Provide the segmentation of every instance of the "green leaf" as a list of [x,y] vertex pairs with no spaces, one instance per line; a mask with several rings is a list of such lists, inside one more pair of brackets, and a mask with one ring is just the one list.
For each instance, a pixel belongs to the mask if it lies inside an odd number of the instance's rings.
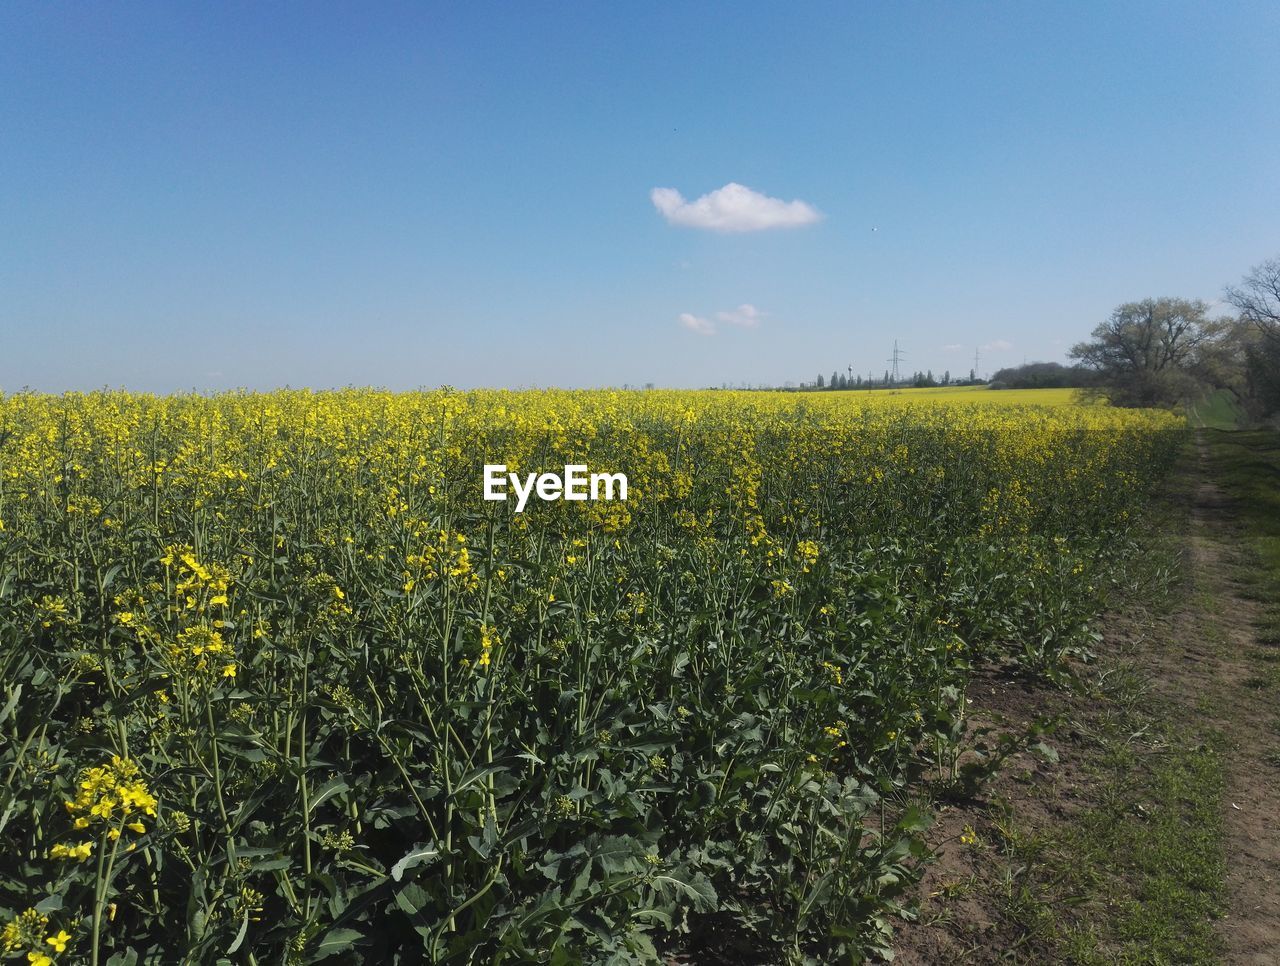
[[246,911],[243,917],[240,928],[232,944],[227,948],[226,953],[229,956],[235,953],[241,946],[247,934],[249,922],[248,912]]
[[342,777],[336,777],[327,782],[317,790],[310,804],[311,812],[314,812],[325,800],[350,789],[348,784]]
[[4,707],[0,712],[0,724],[8,719],[18,703],[22,693],[23,687],[22,683],[19,683],[9,690],[9,697]]
[[428,864],[436,859],[440,854],[438,849],[431,843],[416,845],[391,867],[391,878],[398,882],[402,879],[406,871],[420,865]]
[[272,858],[259,861],[252,861],[252,869],[257,872],[276,871],[287,869],[292,866],[293,861],[290,857],[284,856],[277,856]]
[[429,901],[429,895],[423,888],[415,883],[408,883],[396,892],[394,899],[396,905],[409,916],[416,916],[419,912]]
[[606,874],[616,874],[634,870],[637,866],[637,847],[633,840],[616,836],[605,838],[591,854]]
[[355,942],[363,938],[363,934],[355,930],[347,928],[337,928],[329,931],[317,946],[311,958],[312,962],[318,961],[351,948]]
[[46,897],[36,904],[34,908],[42,914],[48,914],[60,911],[63,907],[63,900],[61,895],[54,894]]
[[695,908],[705,911],[714,911],[718,902],[718,897],[711,883],[699,873],[690,879],[683,879],[672,873],[655,875],[652,879],[653,884],[661,892],[672,897],[681,897],[692,902]]

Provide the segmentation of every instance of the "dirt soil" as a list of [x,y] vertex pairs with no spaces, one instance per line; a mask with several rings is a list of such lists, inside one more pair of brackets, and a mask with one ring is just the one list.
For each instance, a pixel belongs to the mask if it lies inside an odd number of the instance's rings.
[[[975,799],[939,804],[928,837],[937,857],[926,869],[919,888],[921,903],[919,922],[900,927],[895,964],[939,964],[992,962],[1010,958],[1038,959],[1030,945],[1022,958],[1015,951],[1030,940],[1016,923],[1007,922],[991,893],[992,862],[988,851],[967,849],[961,837],[972,831],[984,845],[997,845],[1012,815],[1023,829],[1040,829],[1068,819],[1076,812],[1093,804],[1087,779],[1087,756],[1092,749],[1086,737],[1078,731],[1052,734],[1049,741],[1059,753],[1058,763],[1045,762],[1025,752],[1011,758]],[[1037,685],[990,669],[971,682],[971,721],[975,727],[990,725],[1018,735],[1034,721],[1064,714],[1073,719],[1089,712],[1086,704],[1076,696]]]
[[[1228,499],[1207,474],[1207,452],[1201,443],[1185,544],[1187,591],[1168,614],[1124,613],[1107,616],[1097,651],[1133,661],[1149,679],[1152,690],[1185,710],[1187,720],[1225,735],[1227,794],[1223,805],[1229,909],[1219,922],[1223,962],[1234,964],[1280,964],[1280,763],[1275,727],[1279,711],[1268,691],[1245,684],[1259,673],[1248,653],[1263,647],[1255,633],[1258,604],[1246,598],[1230,577],[1237,531]],[[1105,753],[1093,736],[1100,712],[1093,700],[991,670],[972,682],[973,718],[1018,733],[1034,720],[1061,714],[1067,723],[1049,739],[1061,758],[1055,765],[1021,752],[972,800],[941,805],[929,838],[938,855],[920,883],[920,921],[900,927],[896,964],[942,964],[1003,961],[1044,962],[1046,952],[1022,924],[1005,920],[1004,906],[993,897],[993,860],[989,850],[965,848],[960,836],[973,831],[984,845],[998,846],[1003,835],[1035,834],[1099,804],[1089,764]],[[994,889],[1016,894],[1020,870],[1015,868]],[[1092,897],[1079,895],[1073,900],[1087,906]]]
[[[1207,452],[1202,442],[1199,451],[1201,472],[1192,509],[1189,553],[1196,589],[1221,603],[1221,612],[1211,616],[1222,640],[1206,645],[1190,634],[1184,642],[1183,665],[1167,677],[1168,685],[1190,695],[1211,688],[1226,699],[1212,704],[1227,713],[1213,723],[1227,735],[1229,751],[1225,811],[1229,911],[1221,923],[1225,962],[1244,964],[1280,964],[1280,770],[1276,753],[1279,744],[1272,729],[1279,711],[1271,694],[1246,684],[1259,670],[1247,653],[1265,647],[1257,639],[1259,604],[1244,597],[1230,581],[1228,562],[1232,559],[1234,526],[1228,499],[1206,475]],[[1194,612],[1185,626],[1190,630],[1198,626]]]

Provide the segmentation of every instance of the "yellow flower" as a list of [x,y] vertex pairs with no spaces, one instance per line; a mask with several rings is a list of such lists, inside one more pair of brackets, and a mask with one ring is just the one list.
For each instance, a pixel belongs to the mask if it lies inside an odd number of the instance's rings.
[[72,859],[80,861],[85,861],[89,859],[95,843],[91,841],[86,841],[75,845],[69,846],[59,843],[52,846],[49,853],[51,858],[60,859]]
[[134,808],[142,810],[148,815],[155,816],[157,801],[150,793],[143,782],[138,781],[127,785],[122,785],[118,787],[121,802],[124,806],[127,815]]
[[237,672],[237,665],[233,663],[229,663],[223,668],[222,675],[224,678],[235,679]]
[[52,958],[41,952],[32,951],[27,954],[28,961],[35,966],[52,966],[53,962]]
[[54,948],[54,951],[60,953],[65,951],[67,944],[71,938],[70,934],[64,930],[60,930],[57,934],[46,938],[45,942]]

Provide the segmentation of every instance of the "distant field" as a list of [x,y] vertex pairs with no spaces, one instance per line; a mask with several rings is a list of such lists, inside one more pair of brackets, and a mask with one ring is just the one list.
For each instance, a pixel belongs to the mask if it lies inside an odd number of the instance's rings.
[[902,403],[937,402],[982,404],[980,405],[1061,406],[1100,405],[1100,403],[1084,398],[1079,389],[992,390],[985,386],[950,386],[930,388],[911,388],[887,390],[856,390],[838,391],[831,394],[846,397],[851,396]]
[[1232,430],[1237,428],[1241,417],[1240,409],[1227,391],[1221,390],[1209,394],[1189,407],[1189,421],[1194,427],[1221,430]]

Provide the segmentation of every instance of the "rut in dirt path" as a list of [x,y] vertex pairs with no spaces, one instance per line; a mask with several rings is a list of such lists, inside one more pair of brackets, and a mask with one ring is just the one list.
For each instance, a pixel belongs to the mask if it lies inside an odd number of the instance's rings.
[[1191,570],[1196,590],[1214,605],[1209,609],[1189,601],[1181,616],[1198,627],[1185,649],[1183,666],[1171,681],[1193,700],[1198,694],[1209,696],[1221,712],[1213,722],[1227,737],[1227,790],[1224,810],[1228,911],[1221,923],[1224,961],[1233,964],[1280,964],[1280,773],[1275,764],[1278,741],[1272,729],[1277,713],[1273,695],[1248,685],[1259,674],[1256,661],[1258,604],[1242,595],[1230,576],[1237,530],[1229,500],[1209,475],[1208,448],[1202,434],[1198,434],[1199,478],[1192,507],[1189,546]]

